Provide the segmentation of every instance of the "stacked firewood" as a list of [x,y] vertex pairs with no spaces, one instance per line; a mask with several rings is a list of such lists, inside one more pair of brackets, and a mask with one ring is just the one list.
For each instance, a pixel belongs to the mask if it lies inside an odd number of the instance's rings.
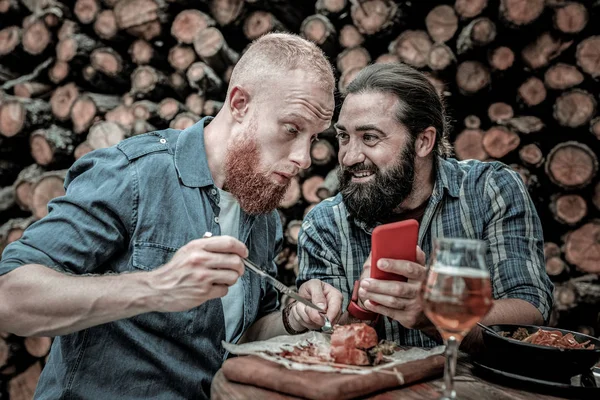
[[[402,62],[425,71],[446,101],[454,129],[452,135],[457,159],[502,160],[520,173],[533,198],[544,227],[547,271],[556,284],[556,305],[551,323],[599,336],[600,267],[600,185],[597,174],[600,145],[600,118],[597,114],[600,70],[600,3],[595,0],[465,0],[396,2],[389,0],[63,0],[0,0],[0,248],[15,240],[33,222],[47,215],[47,201],[64,194],[64,174],[76,159],[95,149],[111,146],[128,137],[156,129],[188,127],[204,116],[216,114],[222,105],[231,70],[250,41],[269,31],[293,31],[319,44],[335,67],[340,93],[364,66],[374,62]],[[292,286],[297,270],[296,244],[302,218],[317,202],[338,192],[335,169],[337,144],[330,129],[312,147],[312,167],[293,182],[280,208],[287,244],[278,258],[281,278]],[[28,351],[25,338],[0,336],[0,399],[10,390],[12,398],[28,397],[48,349]]]

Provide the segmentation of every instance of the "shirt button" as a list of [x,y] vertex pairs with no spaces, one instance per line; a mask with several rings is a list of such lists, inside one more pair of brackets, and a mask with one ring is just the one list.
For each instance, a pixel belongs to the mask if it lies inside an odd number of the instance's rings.
[[218,225],[219,221],[219,217],[215,217],[214,219],[215,223],[217,223]]
[[217,190],[213,188],[211,191],[212,196],[213,195],[216,195],[217,194]]
[[161,138],[159,142],[162,144],[164,144],[168,141],[166,139],[162,138]]

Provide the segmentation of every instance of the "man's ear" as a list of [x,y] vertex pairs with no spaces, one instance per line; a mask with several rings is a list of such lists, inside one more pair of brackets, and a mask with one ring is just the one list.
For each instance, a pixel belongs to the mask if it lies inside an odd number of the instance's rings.
[[231,91],[228,99],[228,103],[233,119],[240,123],[243,119],[248,112],[248,105],[250,97],[247,91],[243,87],[239,86],[234,86]]
[[435,145],[436,139],[436,130],[434,127],[430,126],[420,133],[415,141],[415,152],[417,156],[423,158],[427,156],[432,152]]

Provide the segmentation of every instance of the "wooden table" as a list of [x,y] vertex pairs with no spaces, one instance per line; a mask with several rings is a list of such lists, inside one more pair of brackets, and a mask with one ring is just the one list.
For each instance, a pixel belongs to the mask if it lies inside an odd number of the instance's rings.
[[[525,400],[542,400],[563,399],[563,397],[556,397],[509,387],[480,378],[472,373],[472,365],[466,360],[462,358],[457,367],[457,377],[455,381],[455,389],[457,393],[457,398],[461,400],[502,400],[506,399]],[[212,382],[211,395],[211,400],[240,400],[244,399],[279,400],[293,400],[298,398],[266,390],[254,386],[240,384],[228,381],[220,369]],[[391,400],[400,399],[413,400],[436,399],[440,398],[440,390],[443,384],[443,378],[439,377],[432,380],[414,384],[368,397],[371,400]]]

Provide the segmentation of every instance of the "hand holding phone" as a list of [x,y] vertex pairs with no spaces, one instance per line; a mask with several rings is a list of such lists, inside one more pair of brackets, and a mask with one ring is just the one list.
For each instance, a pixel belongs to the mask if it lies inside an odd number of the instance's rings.
[[370,273],[370,277],[374,279],[384,280],[407,281],[406,277],[396,274],[383,271],[377,267],[378,260],[383,258],[385,259],[404,260],[416,262],[417,258],[416,251],[418,240],[419,222],[413,219],[381,225],[374,229],[372,235],[372,253]]

